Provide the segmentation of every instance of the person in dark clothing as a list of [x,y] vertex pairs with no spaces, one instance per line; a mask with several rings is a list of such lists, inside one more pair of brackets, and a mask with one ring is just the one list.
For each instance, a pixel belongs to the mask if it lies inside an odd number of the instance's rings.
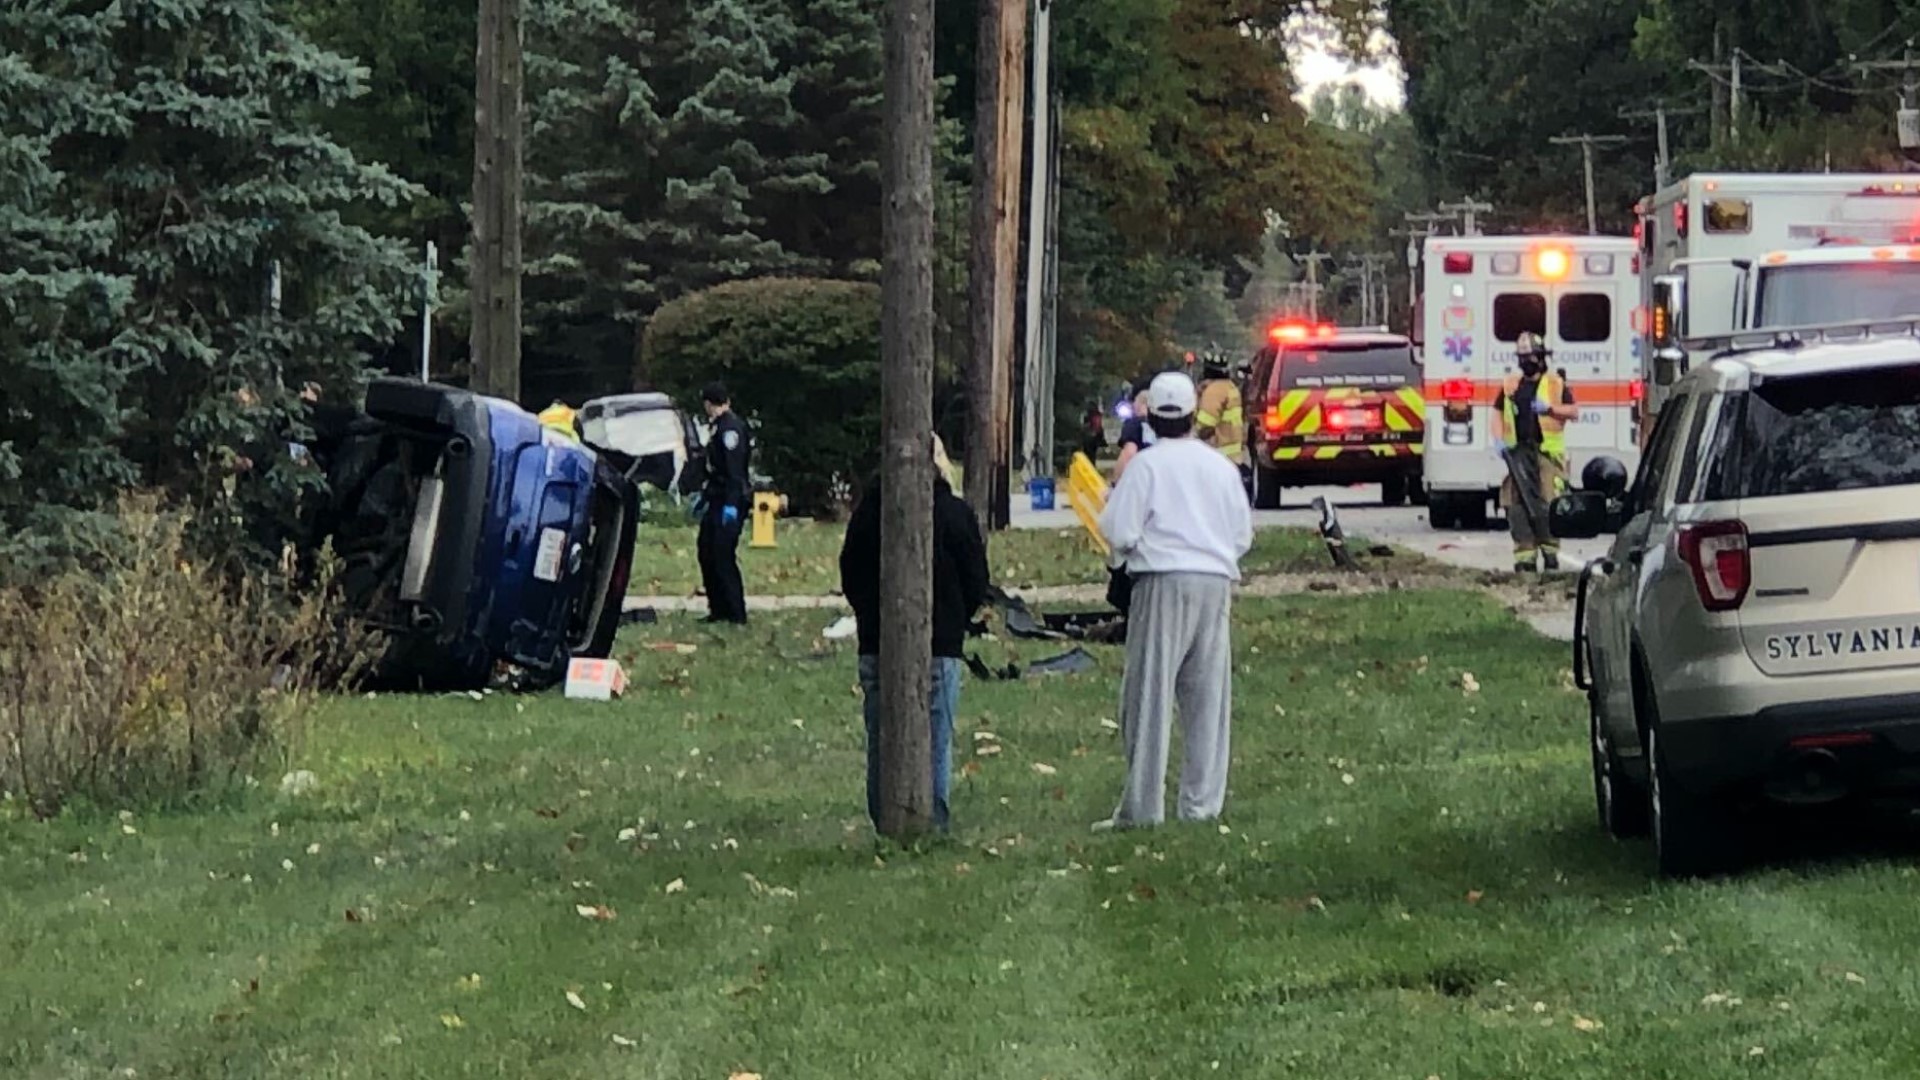
[[737,550],[745,517],[751,505],[750,461],[753,447],[750,430],[732,409],[727,388],[715,382],[702,390],[705,407],[713,432],[705,451],[706,481],[703,494],[705,506],[698,535],[698,558],[710,610],[705,622],[747,623],[747,613],[744,586],[738,564]]
[[[965,636],[974,614],[986,601],[991,584],[985,545],[974,511],[952,491],[943,446],[935,439],[936,474],[933,507],[933,612],[930,735],[934,825],[941,830],[948,828],[953,726],[958,703]],[[880,485],[877,475],[870,483],[849,524],[840,557],[842,591],[855,613],[858,631],[858,665],[867,738],[867,797],[869,817],[878,825],[881,764],[879,746],[880,562],[883,541],[880,526]]]

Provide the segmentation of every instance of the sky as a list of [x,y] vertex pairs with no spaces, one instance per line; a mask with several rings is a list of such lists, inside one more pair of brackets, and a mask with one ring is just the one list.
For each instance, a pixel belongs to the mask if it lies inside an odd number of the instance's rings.
[[1294,71],[1302,86],[1301,99],[1305,100],[1322,85],[1359,81],[1375,102],[1397,107],[1403,103],[1403,87],[1397,62],[1389,55],[1380,66],[1356,68],[1349,62],[1332,56],[1322,47],[1309,42],[1298,45],[1293,60]]

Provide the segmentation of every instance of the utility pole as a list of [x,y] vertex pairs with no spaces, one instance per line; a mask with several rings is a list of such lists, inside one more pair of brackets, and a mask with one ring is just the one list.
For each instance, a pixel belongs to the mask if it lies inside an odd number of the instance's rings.
[[1655,166],[1656,190],[1662,190],[1672,182],[1672,174],[1668,119],[1675,116],[1695,115],[1701,111],[1697,108],[1671,109],[1662,101],[1657,101],[1652,109],[1633,110],[1622,107],[1617,114],[1619,118],[1627,120],[1652,120],[1656,123],[1657,141],[1657,154]]
[[1330,261],[1333,255],[1315,250],[1297,258],[1306,263],[1307,268],[1307,283],[1306,288],[1309,320],[1316,323],[1319,319],[1319,297],[1321,288],[1318,278],[1318,268],[1320,263]]
[[[1689,59],[1687,67],[1708,74],[1712,83],[1713,93],[1713,117],[1718,122],[1725,101],[1726,128],[1728,143],[1738,144],[1743,84],[1742,51],[1735,46],[1727,64],[1716,64]],[[1721,46],[1721,32],[1716,28],[1714,40],[1714,51],[1717,56]]]
[[1437,208],[1442,212],[1462,220],[1463,224],[1462,236],[1477,236],[1481,235],[1478,225],[1478,215],[1491,213],[1494,209],[1493,204],[1477,201],[1473,197],[1468,197],[1457,203],[1443,203]]
[[1047,230],[1051,211],[1054,120],[1050,65],[1051,28],[1051,0],[1035,0],[1032,43],[1033,67],[1031,100],[1033,109],[1028,216],[1023,432],[1025,438],[1024,471],[1030,480],[1037,477],[1042,453],[1038,444],[1043,425],[1041,411],[1053,408],[1051,384],[1047,377],[1045,347]]
[[1595,145],[1619,145],[1630,141],[1624,136],[1615,135],[1597,136],[1590,133],[1574,136],[1556,137],[1548,140],[1555,145],[1579,145],[1582,149],[1584,166],[1586,202],[1589,235],[1597,235],[1597,211],[1593,154]]
[[1403,216],[1408,225],[1406,229],[1393,231],[1392,235],[1407,238],[1406,261],[1408,272],[1408,304],[1409,334],[1419,329],[1412,325],[1419,302],[1420,269],[1423,256],[1423,242],[1434,233],[1438,224],[1449,219],[1446,214],[1406,212]]
[[427,240],[423,270],[422,294],[421,360],[420,365],[421,379],[423,383],[430,381],[433,319],[438,303],[438,249],[435,241]]
[[476,113],[471,307],[472,311],[473,387],[483,393],[518,402],[521,388],[521,325],[523,126],[523,0],[480,0],[476,69]]
[[881,761],[878,831],[894,840],[907,841],[930,829],[932,802],[929,733],[932,585],[932,414],[933,368],[932,262],[934,225],[932,168],[934,123],[933,0],[887,0],[884,52],[882,376],[881,559],[881,623],[879,736]]
[[1016,350],[1014,342],[1026,83],[1026,0],[981,0],[979,13],[975,144],[973,165],[970,288],[971,349],[969,426],[965,462],[966,498],[993,530],[1009,525],[1012,430],[1012,385]]
[[1920,112],[1915,103],[1920,94],[1920,87],[1916,83],[1915,71],[1920,69],[1920,63],[1914,59],[1913,41],[1909,40],[1904,50],[1902,60],[1896,61],[1861,62],[1852,65],[1862,74],[1879,71],[1899,71],[1902,77],[1899,108],[1897,116],[1899,144],[1904,155],[1911,163],[1920,147]]

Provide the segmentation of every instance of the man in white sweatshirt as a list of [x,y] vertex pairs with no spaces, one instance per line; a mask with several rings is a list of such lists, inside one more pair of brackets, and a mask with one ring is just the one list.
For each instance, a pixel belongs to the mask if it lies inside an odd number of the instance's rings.
[[1120,720],[1129,774],[1114,816],[1096,824],[1095,829],[1156,825],[1165,819],[1165,785],[1173,716],[1177,705],[1183,728],[1184,758],[1177,811],[1181,820],[1202,821],[1219,817],[1225,801],[1230,749],[1231,673],[1230,623],[1232,586],[1240,579],[1239,561],[1252,544],[1252,520],[1240,475],[1231,462],[1193,436],[1197,391],[1186,374],[1172,371],[1155,377],[1147,392],[1147,421],[1157,435],[1152,450],[1138,454],[1114,489],[1099,522],[1117,565],[1124,565],[1133,582]]

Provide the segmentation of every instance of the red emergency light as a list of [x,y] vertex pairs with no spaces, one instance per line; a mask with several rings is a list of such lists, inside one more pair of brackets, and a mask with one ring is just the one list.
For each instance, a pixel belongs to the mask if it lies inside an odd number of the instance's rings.
[[1674,203],[1673,212],[1674,227],[1679,236],[1684,237],[1688,235],[1689,223],[1689,217],[1688,204],[1684,201]]
[[1444,272],[1448,274],[1468,274],[1473,271],[1474,263],[1474,258],[1471,253],[1463,252],[1450,252],[1445,254],[1443,261]]
[[1308,341],[1313,338],[1324,339],[1333,338],[1337,333],[1337,328],[1332,324],[1325,323],[1313,325],[1303,322],[1287,322],[1276,325],[1270,330],[1269,337],[1274,343],[1296,343]]
[[1444,400],[1449,402],[1470,401],[1474,393],[1474,385],[1471,379],[1449,379],[1442,382],[1442,396]]
[[1637,403],[1643,401],[1645,397],[1645,385],[1644,380],[1637,378],[1632,380],[1629,385],[1629,396],[1631,401]]

